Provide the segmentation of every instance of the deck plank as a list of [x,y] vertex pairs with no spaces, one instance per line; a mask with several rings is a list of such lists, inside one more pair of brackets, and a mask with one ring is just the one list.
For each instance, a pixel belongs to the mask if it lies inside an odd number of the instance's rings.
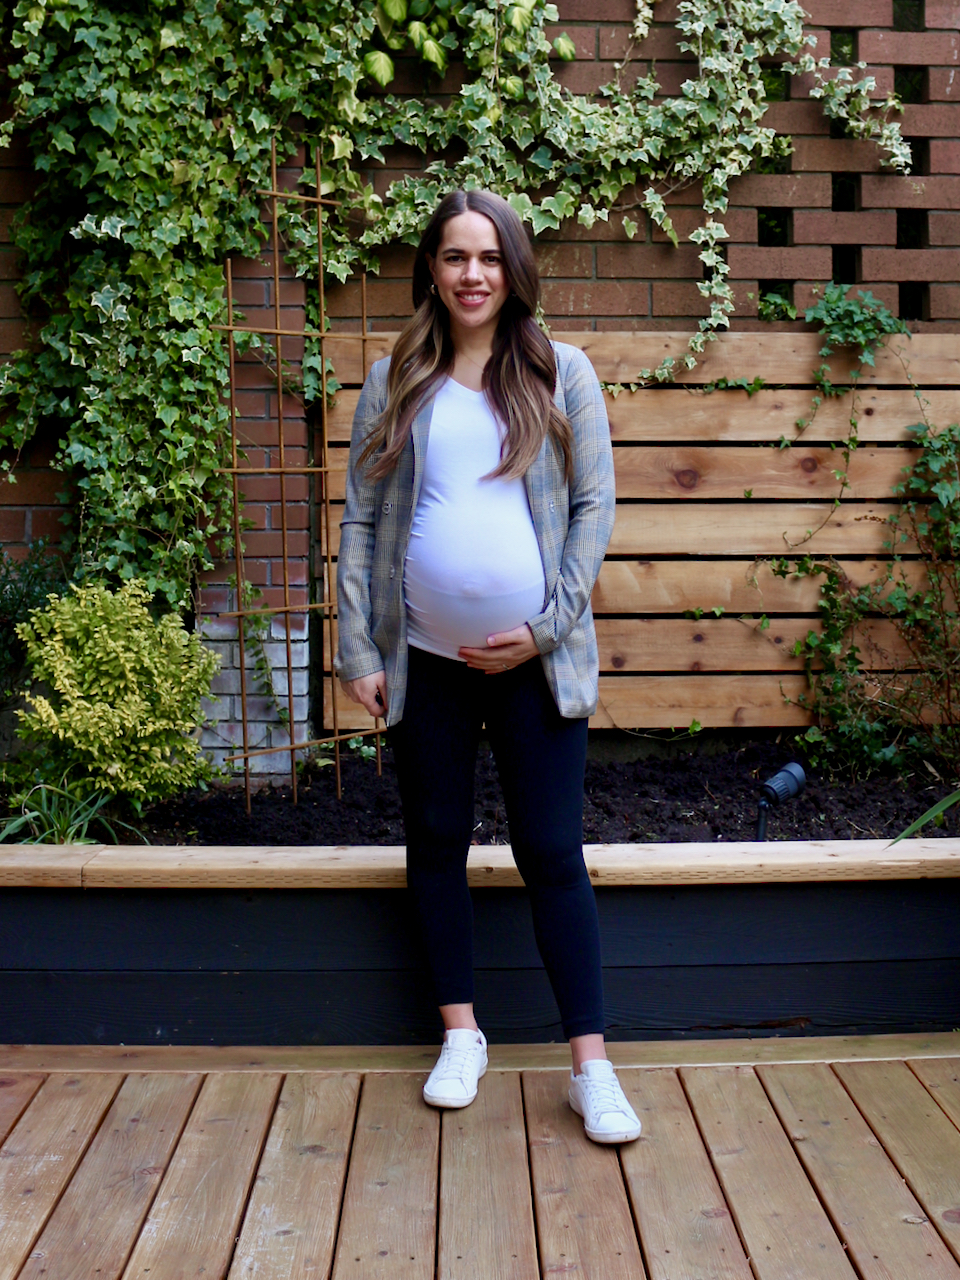
[[794,1066],[758,1067],[757,1072],[799,1157],[848,1250],[862,1280],[893,1280],[899,1276],[916,1280],[960,1280],[960,1269],[835,1075],[825,1063]]
[[621,1148],[621,1163],[652,1280],[753,1280],[750,1267],[675,1070],[620,1070],[620,1082],[643,1123],[642,1139]]
[[243,1228],[229,1273],[229,1280],[290,1280],[294,1277],[325,1277],[329,1274],[360,1087],[360,1074],[328,1075],[310,1072],[286,1077],[244,1219]]
[[435,1269],[437,1193],[440,1114],[422,1103],[423,1074],[368,1075],[364,1080],[344,1200],[332,1280],[433,1280]]
[[960,1132],[904,1062],[879,1063],[837,1064],[834,1068],[888,1154],[956,1258],[960,1261]]
[[150,1074],[128,1075],[17,1280],[114,1280],[122,1272],[203,1080],[200,1075]]
[[542,1275],[551,1277],[572,1274],[580,1280],[642,1280],[646,1275],[615,1147],[592,1143],[584,1133],[582,1121],[570,1108],[567,1100],[568,1072],[524,1072],[523,1086]]
[[917,1059],[909,1060],[908,1065],[936,1100],[942,1109],[960,1130],[960,1059],[943,1058],[928,1062]]
[[49,1076],[8,1137],[0,1153],[0,1280],[12,1280],[18,1273],[122,1083],[122,1074],[72,1076],[59,1074]]
[[205,1280],[222,1280],[233,1252],[237,1230],[281,1084],[280,1075],[230,1075],[207,1076],[123,1275],[125,1280],[183,1280],[186,1276],[204,1275]]
[[538,1272],[523,1105],[519,1074],[489,1073],[481,1083],[478,1098],[469,1108],[442,1113],[437,1280],[531,1280]]
[[758,1280],[853,1280],[855,1275],[829,1220],[802,1169],[752,1067],[732,1068],[681,1068],[681,1078],[696,1115],[727,1201]]
[[6,1074],[0,1077],[0,1146],[2,1144],[46,1078],[45,1074],[36,1071],[22,1074]]
[[[293,1072],[314,1071],[405,1072],[428,1070],[436,1059],[436,1046],[337,1045],[333,1046],[87,1045],[54,1045],[26,1046],[0,1045],[0,1072],[13,1075],[23,1072],[97,1072],[110,1071]],[[763,1038],[610,1042],[607,1052],[618,1069],[637,1067],[677,1067],[683,1065],[747,1065],[761,1062],[838,1061],[944,1058],[960,1057],[960,1032],[903,1035],[897,1034],[830,1036],[772,1036]],[[517,1044],[490,1045],[490,1071],[562,1069],[570,1062],[567,1044]]]

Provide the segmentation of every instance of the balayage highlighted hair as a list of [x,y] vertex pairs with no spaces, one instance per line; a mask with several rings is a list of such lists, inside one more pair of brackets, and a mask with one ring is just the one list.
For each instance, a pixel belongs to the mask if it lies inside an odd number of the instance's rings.
[[426,397],[453,368],[455,357],[447,309],[434,289],[428,259],[436,259],[446,221],[468,211],[485,215],[496,228],[509,295],[501,309],[491,357],[484,368],[482,387],[505,431],[499,464],[490,477],[520,478],[530,468],[549,435],[563,460],[568,480],[572,469],[572,431],[568,420],[555,405],[556,365],[553,349],[535,319],[540,290],[536,259],[521,220],[505,199],[493,193],[480,190],[453,190],[442,199],[423,232],[415,258],[412,290],[415,313],[403,329],[394,348],[387,383],[387,403],[379,423],[367,438],[359,465],[370,464],[366,475],[375,482],[393,471],[409,439],[414,417]]

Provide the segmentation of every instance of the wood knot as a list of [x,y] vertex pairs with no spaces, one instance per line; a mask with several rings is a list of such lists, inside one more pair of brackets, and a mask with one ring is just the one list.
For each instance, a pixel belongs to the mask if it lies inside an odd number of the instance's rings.
[[703,633],[698,633],[693,636],[693,643],[702,643],[704,639]]
[[700,476],[698,472],[694,469],[684,469],[674,473],[675,479],[679,487],[686,490],[694,490],[699,482]]
[[819,465],[815,457],[808,455],[801,459],[801,469],[806,473],[811,474],[817,470]]
[[620,654],[616,654],[611,657],[611,664],[614,669],[621,670],[625,665],[625,659]]

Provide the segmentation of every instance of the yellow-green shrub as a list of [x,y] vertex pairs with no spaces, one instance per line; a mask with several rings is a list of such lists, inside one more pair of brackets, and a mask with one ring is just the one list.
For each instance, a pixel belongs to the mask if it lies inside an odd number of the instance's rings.
[[43,689],[29,693],[17,733],[32,749],[22,765],[44,777],[61,777],[69,771],[86,778],[91,789],[126,797],[136,806],[167,797],[210,778],[213,771],[194,735],[201,721],[201,698],[209,693],[211,679],[218,666],[218,658],[203,648],[198,637],[186,632],[178,615],[170,613],[157,620],[149,613],[150,592],[136,579],[113,591],[100,584],[73,586],[68,594],[30,613],[30,620],[16,628],[25,644],[32,677]]

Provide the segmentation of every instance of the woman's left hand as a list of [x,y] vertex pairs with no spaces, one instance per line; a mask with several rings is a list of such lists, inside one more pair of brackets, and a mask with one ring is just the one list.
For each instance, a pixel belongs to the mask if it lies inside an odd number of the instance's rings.
[[519,627],[489,636],[485,648],[461,647],[458,655],[467,662],[468,667],[484,671],[488,674],[498,674],[510,670],[536,656],[539,652],[529,626],[525,623]]

